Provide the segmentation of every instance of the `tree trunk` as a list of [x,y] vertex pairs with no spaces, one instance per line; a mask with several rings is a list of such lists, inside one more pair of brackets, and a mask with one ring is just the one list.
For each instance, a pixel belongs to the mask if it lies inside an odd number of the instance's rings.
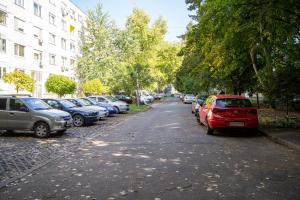
[[255,55],[255,51],[256,47],[254,46],[253,46],[250,51],[251,60],[252,62],[252,66],[255,72],[255,74],[258,79],[260,84],[263,86],[263,83],[258,73],[256,62]]
[[258,92],[256,92],[256,96],[257,104],[257,108],[260,108],[260,102],[259,101]]

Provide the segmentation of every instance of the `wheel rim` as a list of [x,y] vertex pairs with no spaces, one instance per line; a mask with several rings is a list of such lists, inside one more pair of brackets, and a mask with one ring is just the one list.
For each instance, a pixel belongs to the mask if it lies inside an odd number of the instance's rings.
[[75,116],[74,119],[74,125],[77,126],[82,126],[83,125],[83,121],[82,117],[78,116]]
[[36,129],[36,135],[40,137],[45,137],[46,136],[48,131],[47,132],[47,127],[46,126],[41,124],[42,125],[38,125]]

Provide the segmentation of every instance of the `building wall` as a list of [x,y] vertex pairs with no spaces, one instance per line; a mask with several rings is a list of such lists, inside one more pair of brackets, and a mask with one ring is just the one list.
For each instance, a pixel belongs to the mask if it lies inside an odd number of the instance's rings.
[[[44,86],[47,79],[50,74],[61,74],[75,79],[75,73],[74,69],[77,59],[80,55],[80,48],[79,50],[81,28],[86,15],[75,5],[69,0],[0,0],[0,32],[0,41],[6,40],[6,47],[4,52],[0,42],[0,46],[0,93],[15,93],[13,86],[4,83],[2,79],[3,74],[17,69],[23,71],[32,77],[36,82],[36,86],[34,96],[39,98],[49,96]],[[24,56],[15,55],[15,43],[24,46]],[[55,55],[55,64],[50,63],[50,55]],[[53,44],[51,38],[51,34],[55,35],[55,43]],[[66,48],[64,49],[62,43],[62,37],[66,42]],[[51,23],[50,16],[54,16],[54,24]],[[5,16],[6,23],[3,23],[3,12]],[[63,30],[62,21],[65,21],[65,27]],[[75,47],[73,52],[71,46]],[[21,6],[16,3],[21,2]],[[25,2],[23,7],[22,2]]]

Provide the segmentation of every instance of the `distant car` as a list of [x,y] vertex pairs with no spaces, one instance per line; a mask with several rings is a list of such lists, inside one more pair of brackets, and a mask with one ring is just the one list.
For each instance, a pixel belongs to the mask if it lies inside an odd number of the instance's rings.
[[192,94],[186,94],[183,99],[183,103],[186,104],[190,104],[195,100],[195,96]]
[[198,113],[199,113],[198,111],[200,107],[201,104],[203,104],[207,97],[208,96],[198,95],[197,95],[192,103],[192,113],[194,113],[197,118]]
[[118,99],[118,100],[126,102],[128,104],[132,104],[132,102],[133,102],[131,97],[123,95],[117,95],[114,97]]
[[11,95],[9,96],[0,96],[0,130],[6,130],[10,131],[17,130],[23,130],[34,131],[36,137],[43,138],[49,136],[53,132],[64,133],[68,128],[72,126],[73,121],[69,113],[52,108],[44,102],[38,99],[29,97],[24,97]]
[[154,96],[156,100],[160,100],[164,97],[164,93],[157,93],[159,94],[155,94],[155,96]]
[[231,95],[213,95],[208,97],[200,110],[199,117],[200,124],[204,124],[207,128],[207,134],[213,134],[214,129],[233,128],[240,128],[253,129],[255,130],[258,126],[258,120],[257,109],[251,105],[250,100],[246,98],[241,96]]
[[91,124],[99,120],[99,112],[92,110],[87,107],[78,107],[74,104],[69,101],[61,99],[41,99],[45,102],[52,107],[56,109],[62,110],[67,112],[70,113],[73,119],[73,122],[74,126],[78,127],[86,125]]
[[102,103],[106,103],[113,106],[117,111],[117,113],[124,112],[128,112],[129,110],[129,105],[126,103],[122,101],[120,101],[114,97],[110,96],[92,96],[88,97],[96,101],[97,102]]
[[117,111],[114,107],[110,105],[105,103],[101,103],[97,102],[92,99],[88,98],[79,98],[85,101],[87,103],[91,104],[95,106],[99,106],[105,108],[106,108],[106,109],[108,112],[108,116],[112,116],[117,113]]

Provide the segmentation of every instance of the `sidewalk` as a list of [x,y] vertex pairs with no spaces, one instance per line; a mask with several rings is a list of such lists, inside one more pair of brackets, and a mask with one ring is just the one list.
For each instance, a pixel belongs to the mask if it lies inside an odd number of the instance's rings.
[[262,133],[264,135],[276,143],[284,145],[299,152],[300,152],[300,129],[282,128],[276,128],[260,127],[259,129]]

